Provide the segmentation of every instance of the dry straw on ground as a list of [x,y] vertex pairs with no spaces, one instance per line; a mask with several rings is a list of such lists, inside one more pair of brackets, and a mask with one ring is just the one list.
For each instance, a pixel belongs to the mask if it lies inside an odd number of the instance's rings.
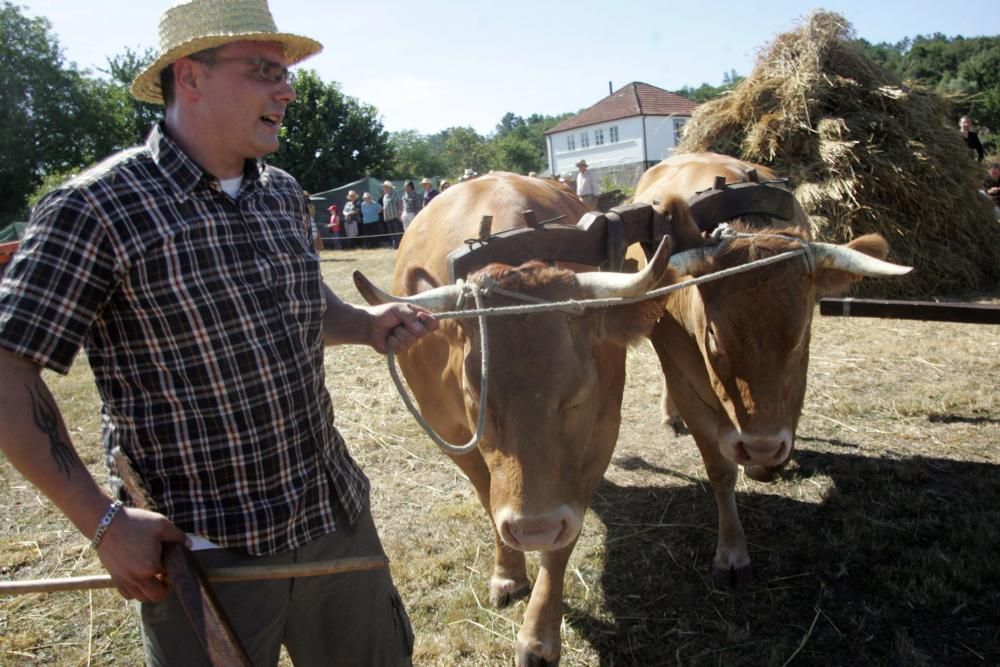
[[890,241],[894,259],[918,269],[904,281],[867,281],[863,293],[869,295],[919,297],[987,291],[1000,280],[1000,229],[988,200],[978,192],[984,174],[981,166],[972,159],[951,119],[948,101],[934,93],[902,82],[865,56],[854,42],[850,24],[836,13],[816,11],[797,30],[780,35],[760,53],[754,71],[731,92],[700,107],[688,125],[680,151],[716,151],[773,167],[778,174],[789,177],[798,199],[811,218],[814,234],[821,239],[840,243],[863,233],[879,232]]

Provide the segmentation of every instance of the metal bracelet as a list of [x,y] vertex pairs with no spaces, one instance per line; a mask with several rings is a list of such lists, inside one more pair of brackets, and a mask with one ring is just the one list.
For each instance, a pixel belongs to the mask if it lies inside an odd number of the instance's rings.
[[92,539],[90,545],[93,549],[97,549],[110,525],[117,514],[123,508],[123,503],[118,500],[114,500],[110,505],[102,518]]

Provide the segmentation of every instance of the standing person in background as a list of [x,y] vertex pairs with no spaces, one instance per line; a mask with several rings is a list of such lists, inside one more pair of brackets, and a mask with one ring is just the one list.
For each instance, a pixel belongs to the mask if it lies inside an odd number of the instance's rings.
[[382,211],[382,206],[373,200],[369,192],[365,192],[362,196],[362,201],[360,206],[361,212],[362,230],[361,234],[363,241],[364,248],[370,249],[379,247],[384,233],[384,225],[379,218]]
[[[451,186],[450,182],[446,179],[442,179],[440,182],[440,192],[444,192]],[[425,205],[426,207],[427,201],[425,198]]]
[[404,232],[408,227],[411,222],[423,207],[423,199],[421,195],[415,192],[413,181],[407,181],[404,185],[404,209],[402,217],[402,225]]
[[977,157],[977,161],[982,162],[984,158],[985,154],[984,148],[979,138],[977,133],[971,130],[971,120],[967,115],[963,115],[959,120],[960,131],[965,142],[969,149],[975,153]]
[[347,200],[344,207],[343,214],[343,222],[347,239],[345,243],[346,248],[356,247],[360,243],[359,239],[361,231],[361,208],[356,191],[350,190],[347,194]]
[[387,180],[383,184],[382,208],[383,212],[385,232],[388,236],[386,245],[397,248],[403,230],[401,219],[404,211],[403,196],[395,190],[392,182]]
[[995,208],[995,212],[1000,218],[1000,162],[994,162],[989,165],[987,177],[983,180],[983,191],[991,198]]
[[576,165],[578,172],[576,176],[576,193],[585,204],[589,210],[595,210],[597,206],[598,187],[594,175],[588,171],[588,166],[585,160],[580,160]]
[[307,191],[303,191],[309,218],[309,225],[313,246],[317,253],[325,249],[322,237],[316,219],[316,209],[314,204],[311,199],[311,194]]
[[336,204],[331,204],[327,210],[330,215],[328,228],[334,239],[334,245],[336,250],[341,250],[343,247],[344,226]]
[[[423,178],[421,181],[423,191],[422,200],[422,206],[426,207],[439,193],[436,189],[434,189],[431,180],[427,178]],[[441,181],[442,189],[443,190],[447,181]]]
[[[277,31],[265,0],[191,0],[173,5],[161,16],[159,54],[131,83],[134,98],[165,107],[164,120],[152,129],[145,144],[117,153],[47,194],[35,207],[18,252],[0,285],[0,449],[23,476],[45,494],[87,539],[123,598],[139,600],[145,658],[153,667],[202,667],[209,662],[163,569],[162,554],[166,543],[200,543],[193,556],[203,567],[267,567],[384,555],[370,508],[369,483],[337,429],[324,366],[324,345],[365,344],[380,352],[404,350],[437,326],[429,312],[408,305],[356,306],[342,302],[323,282],[318,258],[311,248],[303,188],[287,173],[262,161],[278,148],[282,121],[295,96],[287,68],[323,49],[315,40]],[[214,585],[214,592],[254,665],[276,667],[283,643],[296,665],[409,665],[412,644],[409,622],[387,568],[358,573]],[[67,374],[81,346],[86,351],[101,401],[102,440],[109,465],[115,447],[129,457],[156,510],[129,508],[119,480],[111,494],[101,488],[79,456],[41,369]]]

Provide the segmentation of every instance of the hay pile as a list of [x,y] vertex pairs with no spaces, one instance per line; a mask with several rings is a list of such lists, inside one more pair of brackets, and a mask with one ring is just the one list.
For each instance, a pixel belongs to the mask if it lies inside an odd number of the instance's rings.
[[780,35],[760,53],[753,73],[729,93],[700,107],[687,126],[680,152],[715,151],[771,166],[777,173],[790,178],[798,199],[811,218],[815,238],[839,243],[868,232],[879,232],[891,242],[893,260],[917,267],[904,279],[864,281],[861,292],[869,296],[922,298],[932,295],[957,295],[994,290],[1000,280],[1000,229],[988,200],[978,192],[986,169],[973,160],[948,116],[948,102],[931,92],[909,87],[867,57],[852,41],[854,33],[845,19],[833,12],[815,11],[794,31]]

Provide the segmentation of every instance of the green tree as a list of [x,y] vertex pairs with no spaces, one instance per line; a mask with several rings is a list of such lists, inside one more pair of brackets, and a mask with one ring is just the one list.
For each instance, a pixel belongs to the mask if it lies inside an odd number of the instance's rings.
[[155,59],[155,52],[151,49],[146,49],[142,54],[127,48],[124,52],[108,59],[107,68],[101,71],[108,76],[115,90],[115,104],[119,112],[119,123],[124,126],[122,130],[130,133],[131,138],[125,145],[134,145],[144,142],[152,126],[163,119],[163,106],[140,101],[131,96],[128,90],[131,83],[142,70]]
[[479,173],[484,173],[492,169],[490,153],[486,139],[480,135],[472,127],[453,127],[443,131],[443,155],[448,175],[459,176],[467,169],[472,169]]
[[93,160],[94,141],[86,141],[79,125],[88,123],[87,88],[79,72],[65,64],[58,44],[46,19],[24,17],[17,6],[5,1],[0,7],[0,135],[0,221],[26,216],[26,197],[39,185],[45,173],[68,170]]
[[741,82],[745,77],[737,74],[735,70],[731,70],[723,75],[722,85],[714,86],[708,83],[702,83],[699,87],[685,86],[673,92],[689,99],[695,102],[702,103],[710,100],[733,88]]
[[390,135],[390,142],[395,158],[388,175],[393,179],[416,178],[436,176],[442,176],[447,173],[445,162],[440,152],[428,138],[412,130],[401,131]]
[[343,94],[336,83],[324,83],[314,70],[300,70],[293,84],[298,99],[288,107],[283,124],[281,148],[268,160],[293,174],[307,191],[315,192],[322,191],[356,179],[366,174],[386,174],[391,167],[393,155],[388,133],[384,128],[375,108]]

